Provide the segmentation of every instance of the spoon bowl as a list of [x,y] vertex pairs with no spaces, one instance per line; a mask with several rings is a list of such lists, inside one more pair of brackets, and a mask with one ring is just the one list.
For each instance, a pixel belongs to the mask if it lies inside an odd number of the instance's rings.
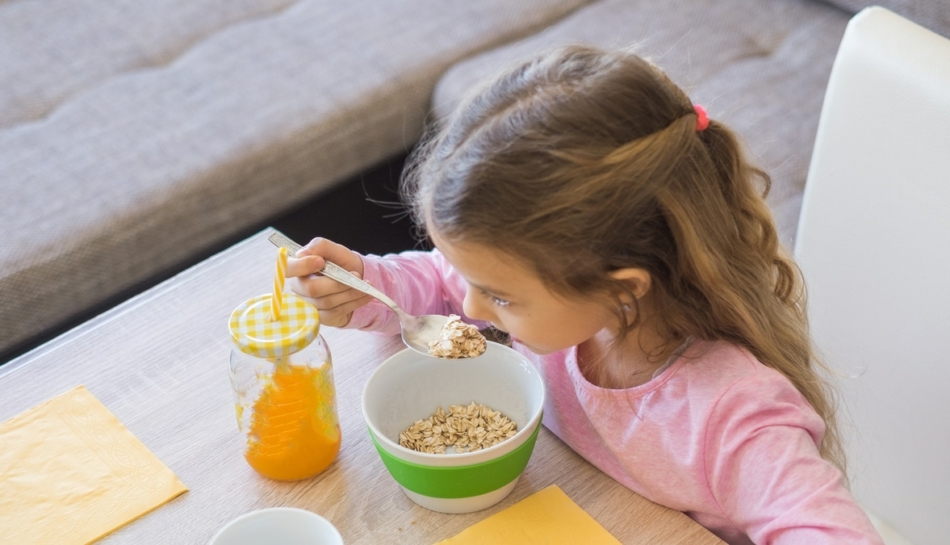
[[415,316],[407,314],[397,307],[389,306],[399,317],[401,328],[401,337],[405,345],[419,352],[429,355],[429,342],[438,339],[444,326],[448,320],[448,316],[438,315],[429,315]]
[[[389,297],[371,285],[332,262],[326,260],[326,265],[319,273],[345,285],[374,297],[385,304],[397,315],[401,328],[401,338],[406,346],[429,357],[429,342],[438,339],[444,326],[450,318],[442,315],[428,315],[416,316],[406,313]],[[302,247],[280,233],[274,233],[268,237],[269,241],[279,247],[285,247],[293,255]]]

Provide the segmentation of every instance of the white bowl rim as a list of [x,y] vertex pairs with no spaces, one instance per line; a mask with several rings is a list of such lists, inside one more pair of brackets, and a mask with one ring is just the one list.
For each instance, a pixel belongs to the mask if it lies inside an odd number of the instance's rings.
[[247,520],[273,513],[283,512],[284,513],[291,513],[317,519],[325,523],[333,532],[342,544],[343,538],[339,531],[333,523],[324,517],[312,511],[306,509],[293,507],[268,507],[253,510],[238,516],[229,521],[215,533],[209,541],[209,545],[213,544],[218,539],[227,531],[237,525]]

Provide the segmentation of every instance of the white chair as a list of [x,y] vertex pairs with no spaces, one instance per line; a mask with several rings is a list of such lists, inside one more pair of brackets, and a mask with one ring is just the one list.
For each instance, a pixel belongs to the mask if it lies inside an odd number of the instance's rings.
[[849,23],[835,60],[823,106],[794,249],[808,285],[809,313],[815,342],[825,360],[847,377],[839,378],[843,403],[842,421],[854,496],[879,524],[888,543],[950,544],[950,41],[884,9],[874,7],[858,13]]

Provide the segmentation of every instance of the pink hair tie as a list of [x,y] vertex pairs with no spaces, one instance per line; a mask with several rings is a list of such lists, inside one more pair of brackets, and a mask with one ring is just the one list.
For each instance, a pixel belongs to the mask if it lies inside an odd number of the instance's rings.
[[704,131],[709,125],[709,119],[706,110],[702,106],[697,104],[698,105],[694,105],[694,109],[697,116],[696,126],[696,130],[700,132]]

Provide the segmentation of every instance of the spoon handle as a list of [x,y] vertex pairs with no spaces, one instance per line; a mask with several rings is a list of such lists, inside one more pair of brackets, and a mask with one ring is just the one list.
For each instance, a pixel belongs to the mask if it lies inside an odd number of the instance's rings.
[[[347,286],[372,296],[376,298],[388,306],[401,317],[405,313],[393,300],[377,289],[368,283],[347,271],[343,268],[327,260],[324,269],[319,273],[337,281]],[[279,247],[285,247],[294,255],[301,247],[301,246],[280,233],[274,233],[267,238],[270,242]]]
[[402,310],[393,300],[370,284],[359,278],[343,268],[327,260],[324,269],[319,272],[324,275],[352,288],[370,295],[376,298],[388,306],[398,314],[403,314]]

